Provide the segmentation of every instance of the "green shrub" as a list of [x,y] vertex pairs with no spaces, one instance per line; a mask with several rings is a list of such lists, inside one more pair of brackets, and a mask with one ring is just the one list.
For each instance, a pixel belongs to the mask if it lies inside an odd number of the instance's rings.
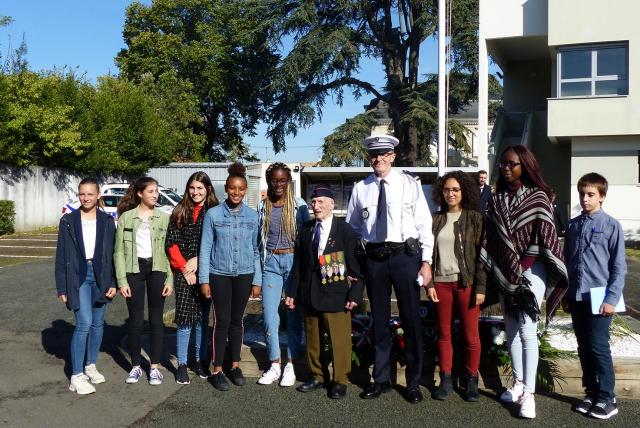
[[9,234],[14,233],[15,211],[14,206],[14,202],[10,200],[0,200],[0,235]]

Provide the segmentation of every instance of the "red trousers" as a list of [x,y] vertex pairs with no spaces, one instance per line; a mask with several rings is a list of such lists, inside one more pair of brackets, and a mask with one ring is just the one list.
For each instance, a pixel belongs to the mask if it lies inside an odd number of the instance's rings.
[[438,342],[439,359],[440,370],[446,373],[451,373],[452,369],[453,354],[452,335],[454,308],[460,321],[459,332],[463,335],[465,346],[465,366],[467,374],[477,375],[479,367],[481,352],[481,347],[479,335],[479,306],[475,304],[475,296],[472,292],[471,287],[464,287],[458,282],[434,282],[435,288],[439,300],[436,304],[440,336]]

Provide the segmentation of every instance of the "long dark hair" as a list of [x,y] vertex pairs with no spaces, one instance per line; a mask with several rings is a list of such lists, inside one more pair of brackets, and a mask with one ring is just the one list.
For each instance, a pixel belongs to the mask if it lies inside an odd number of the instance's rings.
[[440,206],[440,211],[448,211],[448,206],[443,194],[444,184],[448,179],[453,178],[459,183],[462,194],[461,205],[464,210],[478,210],[479,206],[479,188],[476,180],[466,173],[460,170],[447,172],[446,174],[438,179],[432,190],[432,196],[435,203]]
[[[521,170],[522,171],[520,179],[523,185],[540,189],[551,199],[552,193],[553,193],[551,189],[542,177],[540,166],[534,155],[529,149],[522,145],[515,145],[507,148],[501,153],[500,160],[501,161],[506,153],[510,151],[514,152],[519,157]],[[503,177],[501,172],[497,181],[497,191],[506,191],[508,187],[507,181]]]
[[118,216],[125,212],[130,210],[138,206],[141,202],[138,193],[144,191],[146,187],[152,184],[158,185],[158,181],[151,177],[145,176],[146,177],[141,177],[132,182],[127,190],[127,191],[120,201],[117,208]]
[[219,204],[213,186],[209,177],[204,171],[199,171],[192,174],[187,181],[184,194],[182,199],[174,209],[171,216],[171,221],[173,221],[178,229],[183,228],[187,223],[186,219],[194,209],[194,204],[189,194],[189,188],[194,181],[199,182],[203,184],[207,192],[204,204],[204,208],[205,210]]

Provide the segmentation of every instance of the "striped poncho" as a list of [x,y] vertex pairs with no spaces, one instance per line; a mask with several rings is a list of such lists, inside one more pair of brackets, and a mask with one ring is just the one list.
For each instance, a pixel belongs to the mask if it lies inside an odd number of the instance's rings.
[[546,300],[546,323],[548,324],[561,301],[568,285],[566,269],[559,240],[556,233],[551,203],[546,193],[539,189],[522,186],[514,195],[503,192],[496,193],[489,202],[487,216],[486,233],[480,255],[481,261],[492,275],[495,283],[504,297],[506,311],[517,317],[528,316],[537,322],[540,314],[539,306],[527,280],[523,275],[522,257],[531,256],[545,262],[547,273],[545,296]]

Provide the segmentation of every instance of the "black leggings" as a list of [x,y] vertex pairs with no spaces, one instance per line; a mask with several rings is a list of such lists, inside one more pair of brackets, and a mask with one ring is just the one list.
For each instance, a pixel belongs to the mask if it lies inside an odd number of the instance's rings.
[[151,338],[151,347],[149,355],[151,364],[158,364],[161,358],[163,343],[164,326],[163,321],[163,311],[165,298],[161,295],[166,278],[166,272],[152,271],[152,262],[141,259],[139,261],[140,273],[126,273],[127,281],[131,290],[131,297],[126,299],[129,315],[129,333],[128,343],[132,366],[140,366],[141,356],[141,341],[144,319],[144,300],[146,291],[148,302],[148,307]]
[[222,366],[228,339],[231,353],[232,362],[240,361],[240,355],[243,338],[243,316],[251,291],[253,274],[244,274],[234,277],[211,274],[210,283],[213,307],[213,363],[215,367]]

